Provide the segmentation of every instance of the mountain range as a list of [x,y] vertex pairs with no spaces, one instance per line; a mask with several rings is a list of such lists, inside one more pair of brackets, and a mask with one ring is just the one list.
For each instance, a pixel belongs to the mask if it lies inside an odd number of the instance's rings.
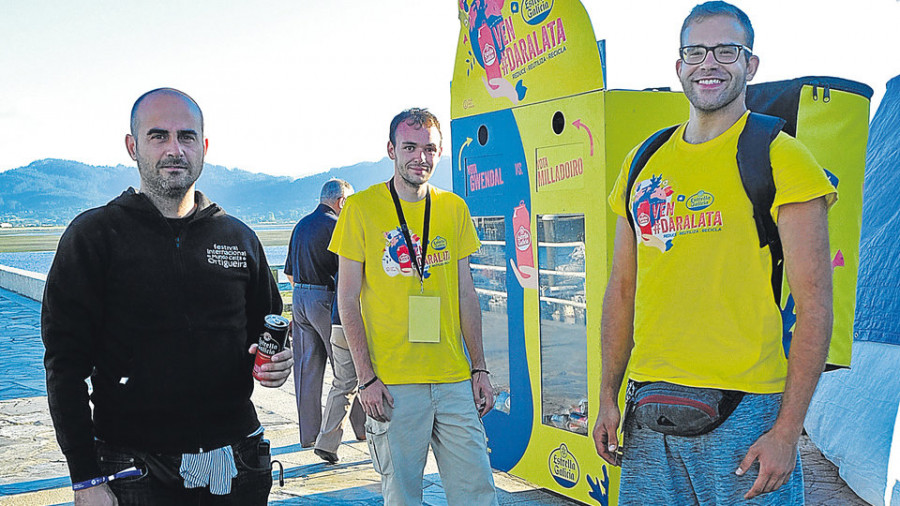
[[[23,167],[0,172],[0,221],[20,225],[65,225],[82,211],[105,204],[131,185],[136,188],[140,185],[137,168],[123,165],[111,166],[93,166],[74,161],[54,159],[42,159]],[[378,182],[389,180],[393,172],[393,162],[386,157],[376,162],[363,162],[296,179],[283,176],[275,176],[215,165],[206,164],[196,187],[232,215],[250,224],[269,223],[293,223],[316,207],[323,183],[332,177],[347,180],[358,191]],[[451,164],[449,158],[443,157],[437,165],[432,183],[440,188],[451,189]]]

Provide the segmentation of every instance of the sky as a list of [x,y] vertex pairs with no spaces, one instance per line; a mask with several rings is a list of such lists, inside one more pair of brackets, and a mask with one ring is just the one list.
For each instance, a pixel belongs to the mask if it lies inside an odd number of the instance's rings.
[[[97,165],[134,165],[124,147],[131,105],[142,92],[161,86],[177,87],[195,98],[204,111],[209,148],[207,163],[295,178],[346,165],[382,159],[386,154],[387,130],[392,115],[409,106],[429,107],[442,121],[447,152],[450,145],[450,85],[459,30],[456,0],[218,0],[179,1],[94,0],[82,2],[58,0],[0,0],[0,171],[23,166],[42,158],[61,158]],[[874,88],[873,113],[887,81],[900,73],[900,0],[736,0],[754,23],[760,67],[754,83],[812,75],[830,75],[864,82]],[[607,85],[612,90],[667,86],[681,90],[675,74],[679,29],[695,0],[583,0],[598,39],[607,39]]]

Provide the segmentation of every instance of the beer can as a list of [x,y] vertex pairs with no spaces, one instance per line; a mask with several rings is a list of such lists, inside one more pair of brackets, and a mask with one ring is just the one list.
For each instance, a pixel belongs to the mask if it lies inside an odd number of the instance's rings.
[[258,346],[253,371],[253,375],[258,381],[262,365],[271,362],[271,357],[284,349],[290,323],[289,320],[280,315],[274,314],[269,314],[264,319],[264,331],[259,337]]

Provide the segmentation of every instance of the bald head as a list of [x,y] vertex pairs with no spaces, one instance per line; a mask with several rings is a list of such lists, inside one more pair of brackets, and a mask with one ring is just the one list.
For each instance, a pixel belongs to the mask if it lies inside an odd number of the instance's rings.
[[136,161],[141,179],[141,192],[149,196],[166,217],[182,216],[181,211],[187,212],[194,204],[193,197],[194,184],[202,172],[204,158],[208,144],[203,135],[202,113],[196,102],[183,92],[169,88],[162,88],[145,93],[134,104],[131,119],[131,132],[125,136],[125,145],[131,158]]
[[197,103],[187,94],[179,90],[172,88],[157,88],[141,95],[135,102],[131,110],[130,123],[130,133],[137,138],[139,122],[139,113],[143,102],[148,98],[162,95],[166,95],[181,98],[189,107],[195,111],[199,118],[201,130],[201,137],[204,124],[202,111]]

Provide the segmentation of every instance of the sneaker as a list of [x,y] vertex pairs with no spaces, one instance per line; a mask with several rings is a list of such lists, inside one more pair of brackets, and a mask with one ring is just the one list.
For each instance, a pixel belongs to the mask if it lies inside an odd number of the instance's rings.
[[336,453],[321,449],[316,448],[314,451],[315,454],[325,461],[331,464],[337,463],[339,459]]

